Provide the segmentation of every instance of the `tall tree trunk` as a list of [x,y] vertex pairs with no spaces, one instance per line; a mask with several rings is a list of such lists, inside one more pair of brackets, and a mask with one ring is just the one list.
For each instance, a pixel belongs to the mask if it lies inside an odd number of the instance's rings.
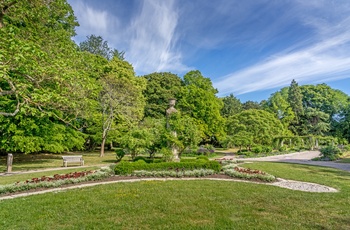
[[107,137],[103,137],[101,145],[100,156],[100,157],[104,157],[104,150],[106,138]]

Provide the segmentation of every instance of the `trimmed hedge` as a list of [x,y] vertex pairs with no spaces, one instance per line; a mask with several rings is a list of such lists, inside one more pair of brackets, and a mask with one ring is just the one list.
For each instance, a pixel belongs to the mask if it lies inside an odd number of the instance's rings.
[[151,163],[147,163],[141,160],[132,163],[123,161],[116,165],[115,170],[115,174],[118,175],[128,175],[132,174],[135,170],[158,171],[165,170],[186,170],[207,169],[211,169],[217,172],[221,171],[221,166],[219,162],[215,161],[206,161],[182,162],[171,162]]

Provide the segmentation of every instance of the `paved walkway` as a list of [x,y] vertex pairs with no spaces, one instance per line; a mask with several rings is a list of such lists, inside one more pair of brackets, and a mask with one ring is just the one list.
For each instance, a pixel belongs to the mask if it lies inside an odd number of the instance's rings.
[[238,158],[230,156],[221,158],[222,159],[231,159],[245,161],[245,162],[252,161],[256,161],[277,162],[282,162],[291,163],[304,164],[320,166],[329,167],[335,168],[350,172],[350,164],[346,163],[341,163],[325,161],[312,161],[311,159],[318,157],[319,157],[320,153],[319,151],[302,151],[304,152],[299,152],[288,154],[271,156],[258,158]]

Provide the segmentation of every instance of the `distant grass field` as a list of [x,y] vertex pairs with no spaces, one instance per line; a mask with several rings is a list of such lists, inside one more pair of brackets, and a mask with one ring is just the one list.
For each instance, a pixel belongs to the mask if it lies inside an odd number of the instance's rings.
[[350,173],[329,168],[291,164],[277,163],[255,163],[244,165],[247,167],[260,169],[280,177],[323,184],[339,189],[339,193],[312,193],[290,190],[273,186],[236,182],[214,181],[181,181],[122,183],[99,186],[56,193],[52,193],[8,200],[0,201],[0,229],[345,229],[350,229]]

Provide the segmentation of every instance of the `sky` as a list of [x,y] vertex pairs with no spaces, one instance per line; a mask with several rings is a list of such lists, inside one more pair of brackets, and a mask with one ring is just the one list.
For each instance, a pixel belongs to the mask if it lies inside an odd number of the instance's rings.
[[172,72],[181,77],[191,70],[199,70],[203,76],[210,78],[220,97],[232,94],[243,102],[249,100],[260,102],[281,88],[289,85],[294,78],[300,85],[325,83],[350,95],[350,0],[195,0],[68,0],[80,25],[76,30],[77,35],[72,39],[78,44],[92,34],[100,36],[107,41],[109,46],[124,52],[126,60],[132,64],[138,76],[158,72]]

